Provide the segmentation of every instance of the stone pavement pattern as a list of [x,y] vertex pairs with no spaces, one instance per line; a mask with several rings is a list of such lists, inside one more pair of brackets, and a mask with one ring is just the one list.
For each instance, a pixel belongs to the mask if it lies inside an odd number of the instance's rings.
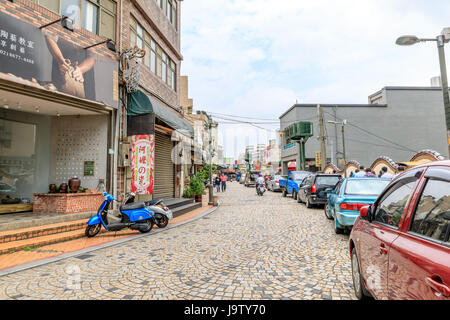
[[267,192],[262,198],[256,195],[254,188],[247,188],[236,183],[228,183],[227,193],[219,193],[222,206],[213,213],[199,220],[143,238],[20,272],[0,277],[0,299],[209,299],[305,299],[354,299],[351,274],[351,266],[348,251],[348,236],[334,234],[332,222],[326,219],[322,209],[308,209],[290,198],[283,198],[280,193]]

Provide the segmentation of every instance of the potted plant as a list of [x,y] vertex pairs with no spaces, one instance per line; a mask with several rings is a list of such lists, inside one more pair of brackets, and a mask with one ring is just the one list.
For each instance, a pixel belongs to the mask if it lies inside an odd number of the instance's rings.
[[196,177],[194,177],[190,179],[189,187],[191,191],[191,194],[195,196],[195,201],[197,202],[201,202],[202,200],[202,196],[204,193],[204,185],[202,181]]
[[188,186],[186,186],[183,193],[183,197],[186,198],[191,198],[192,194],[191,188]]

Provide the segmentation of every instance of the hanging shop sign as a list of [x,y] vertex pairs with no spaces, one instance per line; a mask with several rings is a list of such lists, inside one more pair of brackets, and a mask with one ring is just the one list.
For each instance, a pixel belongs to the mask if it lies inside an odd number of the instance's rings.
[[[85,49],[63,38],[49,33],[47,29],[42,29],[19,20],[7,14],[0,12],[0,73],[13,75],[21,80],[30,81],[35,84],[39,84],[46,90],[57,91],[93,101],[101,102],[116,108],[118,104],[118,62],[99,55],[89,49]],[[78,36],[76,31],[70,34],[74,38]]]
[[144,194],[146,195],[153,194],[154,176],[153,178],[154,166],[154,135],[138,135],[136,136],[132,136],[132,151],[131,168],[132,172],[131,191],[136,194]]

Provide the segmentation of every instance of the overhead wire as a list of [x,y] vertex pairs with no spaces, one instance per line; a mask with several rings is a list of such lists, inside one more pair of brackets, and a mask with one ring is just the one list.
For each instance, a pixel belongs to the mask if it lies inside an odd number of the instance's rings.
[[[347,124],[360,130],[368,134],[377,138],[385,141],[391,144],[404,149],[407,149],[407,151],[413,152],[417,153],[417,151],[408,147],[395,142],[383,137],[373,133],[354,124],[347,119]],[[324,113],[326,113],[342,121],[345,119],[340,119],[340,118],[324,110]]]

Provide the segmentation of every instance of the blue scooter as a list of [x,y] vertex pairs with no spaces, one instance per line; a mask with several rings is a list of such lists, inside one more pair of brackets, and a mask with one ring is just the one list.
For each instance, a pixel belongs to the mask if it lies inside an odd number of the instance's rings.
[[104,194],[105,200],[100,206],[96,215],[90,218],[91,219],[87,222],[88,226],[86,227],[85,234],[88,237],[94,237],[100,232],[102,224],[107,231],[118,231],[128,227],[134,230],[138,230],[142,233],[147,233],[151,231],[156,221],[155,220],[153,212],[147,209],[144,202],[123,204],[119,209],[121,213],[121,221],[109,223],[107,217],[108,209],[111,202],[116,201],[113,196],[105,192]]

